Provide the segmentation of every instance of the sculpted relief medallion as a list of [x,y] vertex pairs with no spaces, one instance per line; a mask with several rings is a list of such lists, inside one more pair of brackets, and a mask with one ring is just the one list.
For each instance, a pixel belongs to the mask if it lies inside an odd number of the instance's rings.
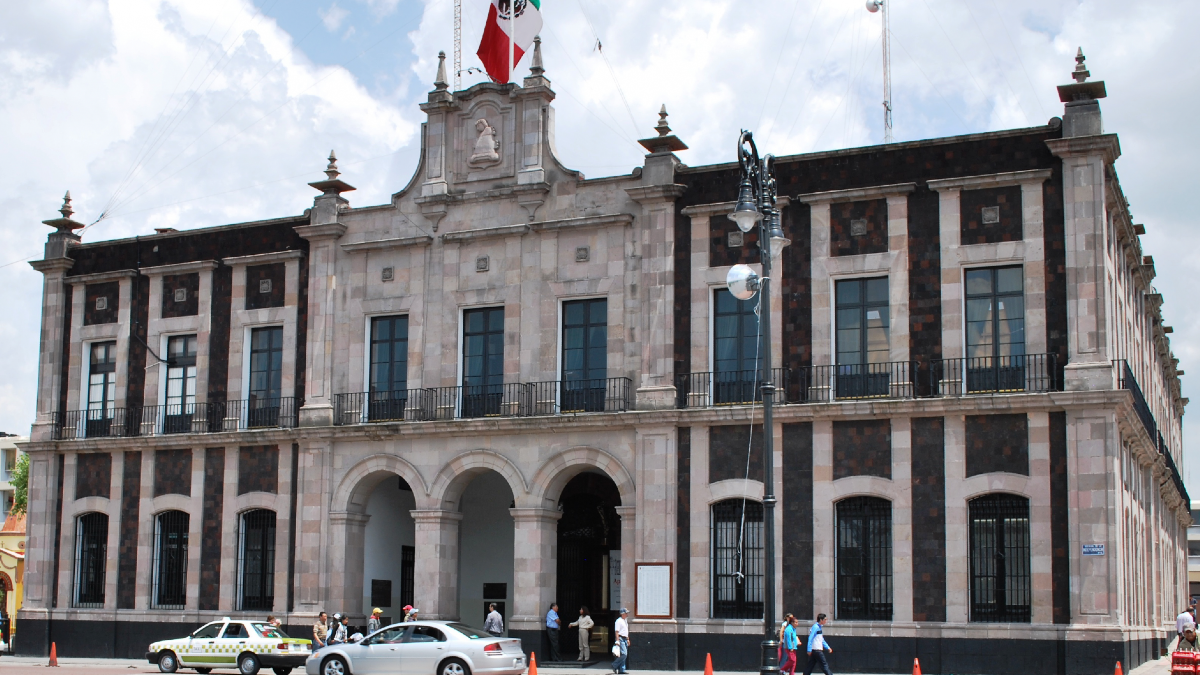
[[475,122],[475,128],[478,135],[471,155],[467,163],[473,167],[487,167],[501,162],[498,152],[499,146],[496,129],[485,119],[481,118]]

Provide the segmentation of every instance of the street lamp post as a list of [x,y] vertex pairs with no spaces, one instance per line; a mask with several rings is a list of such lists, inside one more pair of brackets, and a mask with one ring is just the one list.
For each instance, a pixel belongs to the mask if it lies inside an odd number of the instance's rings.
[[747,300],[759,291],[761,375],[760,381],[763,409],[764,439],[764,586],[764,634],[760,671],[761,675],[779,675],[778,642],[775,629],[775,547],[774,514],[776,501],[773,488],[773,401],[775,390],[772,373],[770,290],[772,258],[779,255],[790,242],[782,233],[780,213],[776,206],[777,188],[774,172],[774,157],[770,153],[760,159],[751,132],[742,129],[738,144],[738,153],[742,174],[737,205],[730,216],[744,234],[758,225],[761,272],[761,280],[749,266],[737,265],[731,269],[727,281],[730,292],[740,300]]

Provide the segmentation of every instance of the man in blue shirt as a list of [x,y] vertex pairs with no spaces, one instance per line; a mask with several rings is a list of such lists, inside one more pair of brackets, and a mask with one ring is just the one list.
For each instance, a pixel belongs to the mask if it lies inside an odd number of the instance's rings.
[[550,609],[547,613],[545,619],[546,630],[550,645],[550,661],[555,662],[561,661],[559,650],[559,638],[561,621],[557,611],[558,607],[557,603],[552,602]]
[[832,675],[825,656],[825,652],[832,653],[832,650],[825,641],[823,635],[823,627],[827,622],[827,616],[823,612],[817,616],[817,621],[810,627],[807,644],[808,662],[803,675],[811,675],[818,663],[826,675]]

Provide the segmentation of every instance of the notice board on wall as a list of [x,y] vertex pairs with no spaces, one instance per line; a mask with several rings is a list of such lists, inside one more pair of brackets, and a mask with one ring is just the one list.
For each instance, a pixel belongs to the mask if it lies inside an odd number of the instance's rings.
[[673,615],[672,598],[672,563],[636,563],[635,568],[635,616],[643,618],[669,618]]

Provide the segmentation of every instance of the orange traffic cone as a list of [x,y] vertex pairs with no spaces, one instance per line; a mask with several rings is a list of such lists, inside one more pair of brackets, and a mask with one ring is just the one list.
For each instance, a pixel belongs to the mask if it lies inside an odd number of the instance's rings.
[[56,651],[56,644],[52,641],[51,647],[48,665],[50,667],[58,667]]
[[531,652],[530,657],[530,665],[528,671],[528,675],[537,675],[536,653]]
[[914,662],[913,666],[912,675],[922,675],[922,674],[918,658],[914,658]]
[[704,675],[713,675],[713,668],[712,664],[711,653],[706,654],[706,663],[704,673]]
[[1117,661],[1115,667],[1114,675],[1123,675],[1121,664],[1119,661]]

